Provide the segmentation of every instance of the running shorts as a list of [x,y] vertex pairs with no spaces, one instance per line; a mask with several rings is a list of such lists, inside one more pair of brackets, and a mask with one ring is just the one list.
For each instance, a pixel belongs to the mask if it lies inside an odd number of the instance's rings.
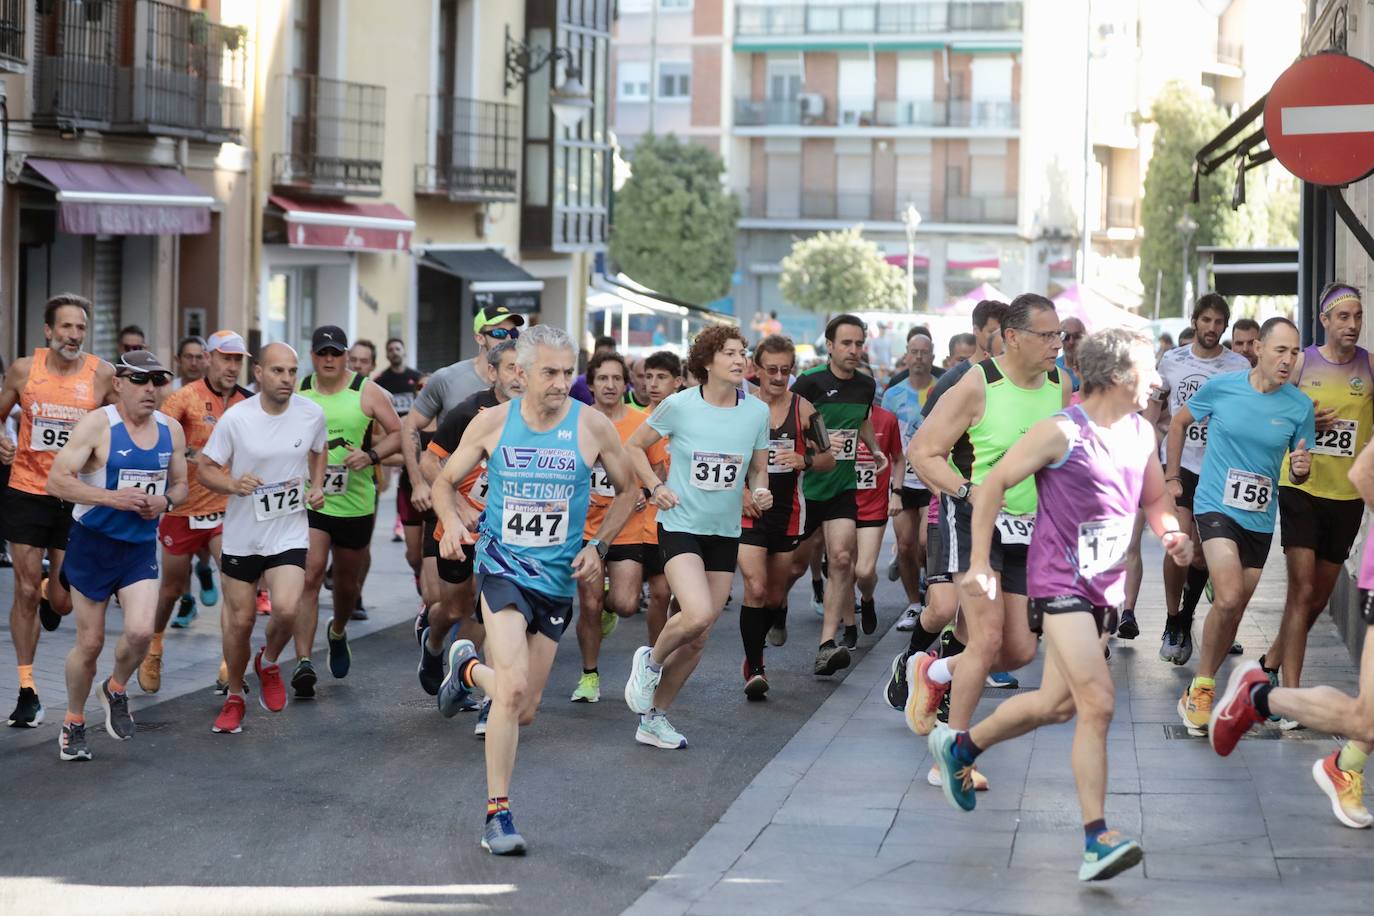
[[1365,506],[1362,499],[1336,500],[1314,496],[1296,487],[1280,486],[1279,499],[1281,530],[1281,544],[1284,549],[1301,548],[1314,550],[1318,560],[1333,564],[1343,564],[1347,559],[1362,522]]
[[410,501],[411,491],[409,487],[398,487],[396,496],[397,514],[403,526],[412,527],[421,525],[425,514],[416,509]]
[[367,548],[370,544],[375,524],[375,514],[351,517],[332,516],[313,510],[307,510],[309,528],[322,531],[329,535],[333,547],[350,550],[361,550]]
[[1217,512],[1207,512],[1195,517],[1195,522],[1202,542],[1217,538],[1229,540],[1237,545],[1242,566],[1248,569],[1264,568],[1272,542],[1272,533],[1264,533],[1252,531],[1241,526],[1227,515]]
[[[514,609],[525,619],[527,634],[539,633],[558,643],[573,616],[573,600],[550,596],[528,589],[501,575],[492,573],[480,573],[476,575],[477,591],[494,614],[507,609]],[[478,617],[482,616],[479,603]]]
[[423,523],[421,539],[422,543],[422,557],[435,559],[437,572],[441,579],[447,583],[457,585],[467,581],[473,576],[473,556],[476,544],[464,545],[464,558],[460,560],[449,560],[440,555],[438,539],[434,536],[437,525],[437,519],[426,516]]
[[295,566],[304,570],[308,551],[306,548],[293,548],[271,556],[257,555],[238,556],[225,554],[222,558],[221,567],[222,574],[243,582],[256,583],[267,570],[283,566]]
[[176,556],[184,556],[196,554],[209,548],[211,541],[222,534],[224,512],[211,515],[191,517],[168,515],[161,516],[158,528],[158,539],[169,554]]
[[742,528],[739,543],[743,545],[765,549],[769,555],[790,553],[796,550],[801,540],[800,536],[787,534],[785,524],[769,525],[766,517],[754,521],[754,527]]
[[925,510],[931,502],[931,491],[924,488],[914,488],[903,486],[901,492],[902,510]]
[[46,550],[66,550],[72,519],[72,504],[52,496],[32,494],[7,486],[3,500],[4,538],[10,542],[42,548]]
[[658,530],[659,545],[665,566],[674,557],[681,554],[695,554],[703,559],[705,570],[709,572],[735,572],[737,565],[739,539],[712,535],[699,535],[683,532],[666,531],[660,523]]
[[70,587],[93,602],[104,602],[121,589],[141,581],[158,578],[157,541],[132,542],[115,539],[78,523],[71,526],[70,536],[67,548],[71,559],[62,565]]
[[[971,556],[971,524],[972,506],[968,502],[949,495],[942,495],[940,511],[940,550],[944,555],[940,565],[952,578],[968,570]],[[1024,596],[1027,590],[1027,571],[1028,545],[1003,545],[1000,533],[994,529],[989,559],[992,569],[1000,574],[1002,589],[1005,593]]]
[[1180,468],[1179,473],[1182,495],[1176,501],[1177,507],[1192,511],[1195,493],[1199,482],[1199,475],[1185,468]]
[[855,490],[847,490],[827,500],[806,499],[805,524],[801,540],[806,540],[826,521],[834,519],[847,519],[855,522],[858,516]]
[[1044,598],[1031,598],[1028,605],[1030,631],[1038,635],[1042,633],[1043,616],[1070,613],[1088,613],[1092,615],[1099,635],[1115,635],[1119,622],[1120,608],[1096,606],[1080,596],[1069,595]]

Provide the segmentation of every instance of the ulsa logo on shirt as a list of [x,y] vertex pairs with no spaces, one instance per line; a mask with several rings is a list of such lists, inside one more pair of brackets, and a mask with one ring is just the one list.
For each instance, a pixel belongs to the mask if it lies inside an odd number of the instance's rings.
[[514,470],[526,470],[533,467],[539,470],[564,471],[576,471],[576,456],[573,451],[562,449],[545,449],[534,447],[519,447],[501,446],[504,462]]

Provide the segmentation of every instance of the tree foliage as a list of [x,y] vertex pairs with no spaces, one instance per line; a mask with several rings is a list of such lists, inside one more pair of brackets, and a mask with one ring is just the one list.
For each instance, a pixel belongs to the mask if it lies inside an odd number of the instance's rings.
[[905,274],[900,268],[888,263],[880,249],[872,242],[864,238],[860,229],[856,227],[835,232],[822,232],[794,243],[791,253],[783,259],[779,290],[786,300],[808,311],[819,313],[870,310],[899,310],[904,307],[906,298]]
[[1197,247],[1238,244],[1246,234],[1242,215],[1230,207],[1236,172],[1226,167],[1200,179],[1198,204],[1190,203],[1195,154],[1227,124],[1227,114],[1197,89],[1174,81],[1166,85],[1152,105],[1152,118],[1157,128],[1146,178],[1142,206],[1143,240],[1140,261],[1140,277],[1145,290],[1144,302],[1153,303],[1158,283],[1161,316],[1181,315],[1184,289],[1183,237],[1177,225],[1186,212],[1198,226],[1189,244],[1188,263],[1190,273],[1195,271]]
[[722,187],[723,161],[715,152],[698,144],[683,142],[671,134],[661,138],[646,134],[636,145],[631,161],[632,174],[615,196],[614,219],[609,241],[609,256],[616,265],[638,283],[677,299],[698,304],[712,301],[728,294],[735,265],[735,232],[740,213],[738,201]]

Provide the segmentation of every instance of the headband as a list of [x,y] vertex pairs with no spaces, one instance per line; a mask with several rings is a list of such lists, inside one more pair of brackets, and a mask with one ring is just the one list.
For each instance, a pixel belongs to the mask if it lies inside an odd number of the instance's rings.
[[1327,298],[1321,303],[1320,314],[1325,314],[1337,305],[1349,301],[1360,303],[1360,296],[1353,288],[1341,286],[1334,289],[1329,293]]

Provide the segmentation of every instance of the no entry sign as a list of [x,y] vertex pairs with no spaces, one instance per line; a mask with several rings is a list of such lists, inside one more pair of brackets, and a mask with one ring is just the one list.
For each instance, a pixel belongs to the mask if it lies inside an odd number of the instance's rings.
[[1374,172],[1374,67],[1358,59],[1331,51],[1301,59],[1280,75],[1269,92],[1264,109],[1264,127],[1269,146],[1280,163],[1299,178],[1317,185],[1344,186]]

